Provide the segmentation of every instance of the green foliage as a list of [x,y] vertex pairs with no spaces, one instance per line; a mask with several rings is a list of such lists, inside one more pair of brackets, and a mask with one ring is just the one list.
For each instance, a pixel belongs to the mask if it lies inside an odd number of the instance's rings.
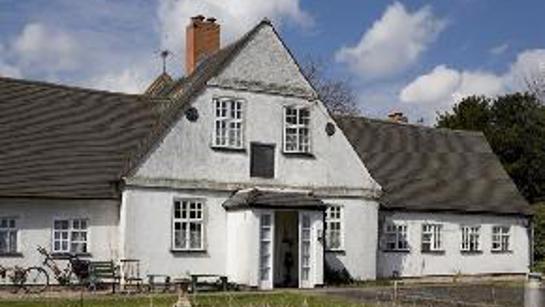
[[534,227],[534,256],[537,261],[533,269],[540,272],[545,273],[545,202],[534,204],[534,215],[533,219]]
[[464,99],[449,112],[438,115],[437,126],[454,129],[482,131],[485,135],[492,149],[498,156],[504,167],[521,192],[527,199],[531,203],[545,199],[545,106],[538,101],[533,95],[517,93],[502,96],[492,99],[481,96],[473,96]]

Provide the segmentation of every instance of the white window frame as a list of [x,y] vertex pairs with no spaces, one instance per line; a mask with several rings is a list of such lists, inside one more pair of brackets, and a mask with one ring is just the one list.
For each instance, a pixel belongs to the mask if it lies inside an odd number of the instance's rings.
[[213,109],[214,119],[212,147],[223,148],[244,149],[244,100],[230,97],[213,98]]
[[[326,251],[340,251],[344,250],[344,206],[336,204],[329,204],[325,212],[326,234]],[[338,246],[332,247],[330,239],[332,237],[332,233],[334,233],[337,232],[338,239],[339,241]],[[339,225],[333,229],[332,225]]]
[[[390,222],[385,224],[384,229],[384,251],[398,251],[403,252],[410,251],[409,241],[408,234],[408,225],[404,223],[394,223]],[[388,246],[393,243],[395,247]],[[389,239],[393,237],[393,240]]]
[[[283,120],[284,127],[283,132],[283,153],[292,153],[311,154],[311,112],[310,107],[305,106],[303,107],[289,106],[285,106],[283,113],[284,113]],[[292,110],[295,111],[295,123],[288,123],[288,111]],[[295,139],[295,149],[288,148],[288,138],[291,134]],[[308,113],[308,117],[305,123],[300,120],[300,112],[303,110]],[[301,137],[302,132],[305,128],[307,132],[307,136],[306,140]],[[288,133],[288,130],[294,130],[294,133]]]
[[461,225],[461,244],[460,248],[462,252],[481,252],[481,225]]
[[[176,198],[173,203],[172,220],[172,229],[171,234],[172,240],[171,242],[173,251],[205,251],[205,245],[205,201],[201,199],[183,198]],[[197,246],[193,246],[191,232],[192,225],[199,225],[200,229],[200,244]],[[182,236],[183,235],[182,228],[186,227],[184,240],[182,245],[177,245],[176,238],[177,225],[179,222],[179,230]],[[176,207],[179,203],[179,217],[176,216]],[[185,217],[184,214],[184,203],[186,204],[185,209]],[[193,217],[190,215],[194,213]]]
[[507,225],[493,225],[492,228],[492,237],[491,242],[492,240],[491,250],[494,252],[510,252],[511,240],[511,227]]
[[[421,249],[422,252],[436,252],[443,251],[442,234],[443,225],[435,223],[426,223],[422,225]],[[425,248],[425,244],[429,246],[428,248]]]
[[[18,238],[19,232],[18,234],[17,220],[19,220],[15,217],[0,217],[0,232],[5,233],[6,237],[6,250],[0,250],[0,255],[5,254],[14,254],[18,252]],[[14,245],[14,249],[10,248]]]
[[[89,254],[90,243],[89,218],[57,218],[53,220],[52,231],[51,251],[54,253]],[[56,229],[56,223],[67,222],[69,226],[65,229]],[[76,244],[85,244],[85,250],[78,251],[72,247]],[[79,226],[75,227],[76,223],[81,226],[84,222],[85,228]],[[63,242],[66,242],[66,248],[63,248]],[[57,248],[55,242],[60,242]],[[80,239],[75,239],[76,234]],[[62,234],[66,234],[65,238]],[[86,239],[81,239],[83,236]]]

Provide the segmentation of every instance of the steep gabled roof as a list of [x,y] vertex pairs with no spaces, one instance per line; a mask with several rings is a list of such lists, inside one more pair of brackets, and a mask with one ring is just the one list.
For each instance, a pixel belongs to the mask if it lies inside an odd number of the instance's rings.
[[0,77],[0,197],[106,198],[119,198],[118,187],[120,180],[134,169],[163,138],[184,113],[192,99],[203,90],[208,80],[220,72],[238,53],[262,26],[271,24],[268,20],[264,20],[240,39],[215,53],[207,59],[190,75],[177,81],[172,81],[166,76],[160,76],[154,84],[160,89],[144,95],[131,95]]
[[383,187],[382,205],[386,209],[417,211],[448,211],[505,214],[531,214],[531,207],[521,195],[496,156],[492,151],[484,135],[479,132],[457,131],[446,129],[440,129],[375,120],[361,117],[339,116],[335,120],[346,136],[374,179]]

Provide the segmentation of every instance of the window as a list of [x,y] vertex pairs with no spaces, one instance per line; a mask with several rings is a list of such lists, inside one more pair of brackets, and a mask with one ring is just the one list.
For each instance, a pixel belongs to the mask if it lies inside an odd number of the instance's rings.
[[250,171],[250,177],[274,178],[275,162],[275,149],[274,145],[268,145],[252,143],[251,146]]
[[441,251],[442,249],[441,235],[442,225],[438,224],[423,224],[422,227],[422,252]]
[[229,98],[222,98],[220,99],[214,99],[215,107],[215,124],[214,131],[213,146],[217,147],[232,148],[243,148],[243,124],[242,101]]
[[336,205],[330,205],[326,211],[326,250],[343,250],[342,229],[342,206]]
[[310,111],[306,108],[285,107],[285,112],[284,125],[285,129],[284,134],[284,152],[289,153],[310,153]]
[[55,220],[53,230],[53,252],[58,253],[88,253],[88,224],[86,219],[67,219],[65,220]]
[[505,252],[509,251],[510,230],[510,226],[493,226],[492,231],[492,251],[499,252]]
[[385,233],[385,247],[387,251],[408,251],[409,249],[407,238],[407,225],[386,224]]
[[204,250],[203,229],[204,213],[203,202],[196,200],[176,200],[174,203],[173,226],[173,250]]
[[17,252],[17,237],[16,218],[0,218],[0,254],[8,254]]
[[461,250],[467,252],[473,252],[480,251],[480,226],[463,226],[461,227],[462,235],[462,239]]

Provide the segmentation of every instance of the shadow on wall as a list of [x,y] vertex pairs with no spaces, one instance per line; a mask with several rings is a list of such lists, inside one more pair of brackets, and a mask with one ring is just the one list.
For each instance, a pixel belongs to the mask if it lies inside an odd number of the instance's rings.
[[342,262],[338,258],[337,254],[332,253],[328,253],[325,257],[324,280],[326,285],[335,285],[348,284],[354,281],[353,277],[350,274]]

